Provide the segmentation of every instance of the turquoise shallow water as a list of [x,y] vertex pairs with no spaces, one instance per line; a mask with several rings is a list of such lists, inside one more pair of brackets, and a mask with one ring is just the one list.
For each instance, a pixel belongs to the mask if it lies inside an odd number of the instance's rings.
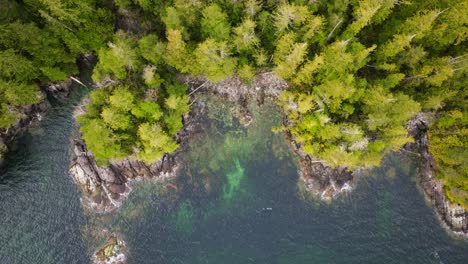
[[117,213],[105,216],[91,216],[84,214],[79,204],[79,196],[74,185],[67,174],[69,154],[69,139],[73,125],[71,114],[73,104],[57,104],[39,126],[21,138],[15,150],[11,152],[0,173],[0,263],[89,263],[89,256],[99,242],[104,241],[103,229],[121,233],[128,244],[128,264],[148,263],[227,264],[260,263],[271,264],[348,263],[468,263],[468,242],[450,238],[439,224],[432,210],[416,187],[412,161],[392,156],[387,157],[381,166],[360,179],[356,190],[330,204],[320,203],[303,194],[298,187],[295,163],[281,135],[270,132],[271,126],[280,124],[280,117],[273,107],[267,106],[254,110],[255,122],[247,129],[242,128],[229,114],[229,103],[222,104],[207,100],[210,110],[202,136],[190,144],[192,148],[185,158],[191,163],[187,170],[169,184],[141,182],[137,184],[131,196]]

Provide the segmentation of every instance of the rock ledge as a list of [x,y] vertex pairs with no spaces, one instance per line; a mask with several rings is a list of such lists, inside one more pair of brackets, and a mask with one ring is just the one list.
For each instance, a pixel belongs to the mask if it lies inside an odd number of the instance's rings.
[[420,113],[408,123],[408,128],[409,132],[414,138],[416,142],[405,145],[405,149],[419,154],[420,158],[417,176],[419,186],[423,189],[427,199],[429,200],[437,213],[439,219],[445,228],[460,236],[468,237],[468,211],[459,205],[452,203],[446,197],[443,188],[443,183],[434,176],[434,172],[437,168],[434,159],[429,151],[429,141],[427,131],[428,131],[429,115],[424,113]]

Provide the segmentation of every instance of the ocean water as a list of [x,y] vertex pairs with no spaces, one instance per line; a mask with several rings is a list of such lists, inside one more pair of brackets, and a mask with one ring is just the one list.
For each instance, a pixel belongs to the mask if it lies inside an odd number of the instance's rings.
[[45,116],[39,126],[34,127],[18,140],[0,168],[0,263],[4,264],[43,263],[88,263],[90,254],[83,241],[80,228],[87,221],[80,207],[79,194],[72,181],[67,175],[70,149],[70,138],[73,126],[72,112],[73,108],[73,102],[77,102],[83,91],[78,89],[73,95],[72,102],[65,104],[56,103],[52,110]]
[[281,133],[271,133],[271,127],[281,124],[281,117],[276,107],[268,103],[260,107],[250,106],[255,120],[248,128],[242,127],[231,115],[232,105],[215,98],[200,99],[209,108],[202,133],[190,143],[191,148],[184,156],[187,168],[176,178],[165,182],[143,181],[135,184],[133,192],[118,211],[105,215],[94,215],[82,209],[79,202],[79,193],[67,173],[70,149],[70,137],[73,129],[72,108],[83,93],[77,93],[71,103],[55,105],[40,125],[22,137],[0,170],[0,263],[89,263],[92,252],[112,233],[120,233],[128,245],[128,263],[242,264],[247,263],[273,264],[350,263],[468,263],[468,242],[450,237],[440,225],[434,213],[415,184],[415,166],[412,158],[390,155],[383,161],[382,166],[360,176],[356,190],[330,203],[319,202],[301,190],[294,159]]

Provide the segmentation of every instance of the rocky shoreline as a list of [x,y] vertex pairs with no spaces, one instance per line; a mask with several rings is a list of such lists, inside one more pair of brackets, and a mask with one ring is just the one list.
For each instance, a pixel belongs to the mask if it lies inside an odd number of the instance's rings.
[[[88,208],[100,213],[108,212],[118,208],[131,191],[132,182],[136,180],[151,179],[166,179],[175,177],[184,166],[184,162],[179,154],[188,149],[188,141],[197,133],[197,117],[206,110],[204,104],[198,102],[198,96],[207,94],[216,95],[235,103],[239,106],[232,113],[242,125],[248,126],[254,119],[247,108],[248,102],[254,101],[259,104],[263,104],[265,100],[277,98],[281,92],[288,87],[287,83],[279,79],[271,72],[258,74],[250,85],[246,85],[236,76],[217,83],[212,83],[201,77],[192,77],[185,75],[179,75],[178,80],[189,86],[189,93],[191,97],[191,111],[184,116],[184,128],[175,135],[176,141],[181,145],[176,152],[164,155],[161,159],[151,165],[140,161],[129,158],[118,162],[111,162],[107,167],[98,167],[92,153],[88,151],[84,143],[78,135],[73,141],[73,153],[70,165],[70,174],[83,193],[82,202]],[[295,153],[300,157],[298,165],[300,178],[306,189],[313,195],[323,200],[330,200],[343,192],[349,191],[353,188],[355,181],[354,173],[348,171],[344,168],[331,168],[319,162],[314,162],[312,158],[301,150],[301,146],[294,141],[290,135],[286,133],[286,137]]]
[[[253,80],[251,86],[247,86],[238,78],[234,77],[218,83],[214,83],[205,84],[205,80],[201,78],[186,77],[180,80],[192,86],[199,87],[203,85],[214,94],[220,95],[231,101],[238,103],[239,107],[233,114],[239,121],[242,125],[247,126],[252,122],[251,116],[246,106],[248,100],[254,100],[259,104],[263,104],[266,99],[274,99],[278,97],[282,91],[288,87],[287,83],[279,79],[271,72],[265,72],[257,75]],[[298,173],[300,177],[300,181],[303,185],[308,193],[315,197],[328,202],[342,193],[350,191],[354,188],[356,181],[355,174],[359,171],[350,172],[345,167],[335,168],[329,167],[322,163],[314,160],[311,156],[302,151],[301,145],[294,141],[290,133],[285,132],[286,139],[290,144],[292,151],[299,157],[298,164]],[[286,127],[289,120],[285,120]]]
[[356,184],[356,179],[355,175],[359,171],[350,171],[345,167],[338,167],[334,168],[326,165],[318,161],[314,161],[314,159],[303,151],[301,145],[294,140],[289,132],[286,132],[286,137],[294,153],[299,157],[298,164],[298,172],[301,182],[304,186],[306,191],[316,198],[318,198],[324,201],[330,201],[342,194],[353,190]]
[[119,234],[113,234],[102,247],[97,250],[94,254],[93,263],[100,264],[125,264],[127,259],[125,254],[127,250],[127,247],[125,242]]
[[[103,213],[111,211],[119,207],[131,191],[133,182],[140,180],[162,180],[174,178],[183,168],[186,164],[180,154],[186,151],[189,147],[189,141],[194,138],[201,129],[199,119],[207,110],[205,104],[199,100],[199,96],[216,95],[235,103],[237,106],[232,113],[242,125],[247,126],[255,121],[247,108],[249,102],[263,104],[265,100],[277,98],[280,93],[288,87],[287,83],[278,79],[271,73],[260,74],[253,80],[251,85],[244,84],[239,78],[235,77],[216,83],[212,83],[200,77],[178,76],[178,80],[189,86],[189,92],[191,99],[191,110],[184,117],[184,128],[175,135],[175,139],[180,145],[179,149],[173,153],[166,154],[159,160],[153,164],[149,164],[129,158],[118,162],[112,162],[106,167],[98,167],[92,153],[88,151],[83,141],[78,137],[73,140],[73,155],[70,167],[70,174],[83,192],[82,201],[85,206],[98,213]],[[359,170],[351,171],[344,167],[334,168],[327,166],[304,152],[300,144],[295,142],[290,133],[285,132],[285,137],[290,144],[292,151],[298,156],[298,164],[299,184],[312,196],[324,201],[330,201],[337,197],[354,189],[356,185]],[[432,164],[427,146],[427,136],[425,132],[427,125],[421,128],[415,120],[410,126],[409,133],[416,137],[416,143],[411,147],[418,146],[418,153],[427,158],[422,162],[420,172],[420,182],[446,225],[455,232],[466,232],[467,218],[468,214],[447,202],[444,196],[441,184],[432,177]],[[105,258],[100,258],[102,249],[95,252],[94,263],[125,263],[125,255],[120,251],[116,251]]]
[[25,132],[31,127],[43,118],[43,116],[47,113],[51,106],[47,96],[53,97],[59,100],[63,100],[67,99],[73,87],[72,79],[70,78],[62,82],[52,83],[47,85],[41,86],[41,96],[42,100],[38,103],[21,107],[19,112],[21,113],[18,119],[13,125],[6,129],[0,129],[0,164],[3,156],[8,152],[9,148],[16,138]]
[[82,191],[82,201],[83,205],[97,213],[103,213],[112,211],[119,207],[131,191],[133,182],[141,180],[163,180],[173,178],[179,173],[185,164],[179,154],[186,150],[188,146],[188,139],[196,133],[198,128],[197,117],[194,113],[199,113],[204,111],[203,106],[197,104],[192,108],[191,112],[184,116],[184,128],[175,135],[176,141],[180,146],[175,152],[163,155],[163,157],[154,163],[148,164],[141,161],[129,158],[119,161],[111,162],[108,166],[102,167],[98,166],[92,153],[87,149],[85,144],[79,136],[73,139],[73,151],[71,160],[69,173]]
[[[131,191],[133,182],[139,180],[161,180],[173,178],[182,170],[185,164],[181,154],[189,148],[189,141],[194,138],[201,129],[199,120],[207,110],[204,103],[198,101],[198,96],[215,95],[236,103],[238,106],[233,113],[242,125],[248,126],[254,119],[248,110],[247,106],[249,100],[256,100],[257,103],[262,104],[266,98],[275,98],[287,87],[286,83],[278,79],[271,72],[255,77],[250,87],[246,85],[238,78],[234,77],[218,83],[212,83],[202,78],[196,78],[180,75],[178,80],[189,86],[191,98],[191,111],[184,116],[184,128],[175,135],[176,142],[181,145],[175,152],[166,154],[157,162],[150,164],[128,158],[117,162],[111,162],[107,167],[98,167],[92,153],[88,151],[82,139],[78,135],[73,141],[73,149],[69,173],[82,191],[82,204],[96,213],[105,213],[114,210],[120,206]],[[122,250],[114,250],[118,244],[125,244],[122,239],[117,240],[111,236],[105,246],[97,250],[93,256],[93,263],[126,263],[126,257]],[[82,113],[83,105],[77,107],[76,114]],[[111,79],[107,84],[113,84]],[[86,105],[86,99],[82,102]],[[106,251],[109,247],[113,249]]]
[[[6,129],[0,129],[0,164],[2,163],[3,157],[9,150],[9,148],[13,142],[17,137],[23,133],[30,127],[38,121],[41,120],[43,115],[47,112],[50,107],[50,103],[45,99],[40,102],[36,104],[22,107],[21,112],[21,116],[13,125]],[[45,93],[42,93],[42,97],[45,98]]]
[[434,176],[434,173],[437,169],[434,159],[429,151],[429,141],[427,132],[430,118],[428,114],[420,113],[408,123],[408,131],[414,138],[416,142],[408,144],[403,149],[419,154],[419,160],[417,176],[417,182],[424,192],[426,197],[430,202],[443,226],[454,234],[459,236],[468,237],[468,210],[457,204],[451,203],[446,197],[443,188],[443,183]]
[[[3,159],[1,158],[6,154],[16,138],[28,130],[32,126],[42,119],[43,116],[47,113],[51,106],[49,99],[52,98],[62,102],[68,99],[71,92],[75,87],[77,85],[84,85],[76,83],[79,80],[72,76],[61,82],[45,84],[40,86],[42,100],[38,103],[21,107],[19,112],[21,113],[19,118],[13,125],[6,129],[0,129],[0,165]],[[95,54],[87,54],[79,57],[77,63],[80,73],[91,70],[94,65],[96,60]]]
[[[259,76],[253,80],[252,86],[254,90],[245,84],[238,78],[234,77],[218,83],[212,83],[204,79],[180,75],[179,80],[189,86],[191,95],[191,111],[184,116],[184,128],[175,135],[176,142],[181,145],[175,152],[166,154],[155,163],[149,164],[129,158],[111,163],[105,167],[98,166],[92,153],[87,149],[85,144],[79,135],[73,139],[73,148],[69,173],[82,191],[82,204],[97,213],[103,213],[112,211],[119,207],[131,191],[133,182],[138,180],[153,179],[163,180],[175,177],[180,170],[185,166],[180,154],[188,149],[188,141],[196,135],[199,125],[198,119],[206,110],[204,104],[197,101],[197,95],[208,94],[217,95],[239,104],[239,108],[233,113],[245,127],[252,122],[252,117],[246,107],[247,101],[253,99],[260,103],[267,97],[276,97],[287,87],[286,83],[267,73]],[[79,105],[75,112],[79,115],[82,111],[83,106]],[[107,84],[113,84],[110,80]],[[86,104],[86,98],[82,104]]]

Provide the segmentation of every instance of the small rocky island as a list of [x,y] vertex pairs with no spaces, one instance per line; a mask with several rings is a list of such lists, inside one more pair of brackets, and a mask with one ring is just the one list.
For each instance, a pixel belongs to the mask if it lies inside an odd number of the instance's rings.
[[126,257],[125,253],[127,249],[124,241],[117,235],[112,235],[108,240],[103,247],[97,250],[94,256],[93,262],[97,264],[122,264],[126,263]]

